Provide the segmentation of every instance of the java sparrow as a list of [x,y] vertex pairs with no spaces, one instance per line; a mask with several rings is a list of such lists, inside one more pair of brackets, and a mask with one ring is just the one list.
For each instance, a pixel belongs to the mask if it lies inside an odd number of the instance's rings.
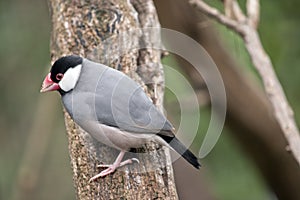
[[121,151],[112,165],[99,165],[107,168],[89,180],[93,180],[99,177],[103,177],[113,172],[119,167],[139,160],[133,158],[122,161],[125,152],[133,148],[140,147],[148,141],[153,140],[162,145],[170,147],[181,155],[187,161],[196,168],[199,169],[200,165],[196,156],[185,147],[174,135],[174,129],[172,125],[166,118],[155,106],[150,99],[139,85],[125,74],[102,64],[96,63],[84,58],[74,55],[70,55],[58,59],[52,66],[50,72],[45,78],[42,85],[41,92],[53,91],[57,90],[60,93],[64,107],[76,123],[98,141]]

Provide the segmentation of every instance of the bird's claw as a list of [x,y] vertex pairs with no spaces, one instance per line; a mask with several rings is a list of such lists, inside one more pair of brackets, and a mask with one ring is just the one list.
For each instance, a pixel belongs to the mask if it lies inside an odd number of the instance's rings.
[[[122,162],[117,166],[115,167],[118,168],[128,164],[132,164],[133,162],[134,161],[138,163],[139,165],[140,161],[136,158],[132,158],[128,159]],[[96,166],[99,168],[108,168],[112,166],[111,164],[100,164]]]
[[97,165],[97,168],[107,168],[111,166],[110,164],[101,164]]
[[137,162],[139,165],[140,161],[136,158],[131,158],[131,160]]
[[102,171],[98,174],[92,177],[89,181],[90,182],[96,180],[97,178],[106,176],[112,173],[118,168],[128,164],[132,164],[134,161],[138,163],[140,163],[140,161],[136,158],[130,158],[132,159],[128,159],[122,162],[118,165],[112,164],[111,165],[107,164],[100,164],[96,166],[99,168],[108,168]]
[[112,173],[115,171],[116,167],[115,167],[112,165],[111,164],[108,168],[102,171],[98,174],[92,177],[89,181],[89,183],[97,179],[98,178],[103,177]]

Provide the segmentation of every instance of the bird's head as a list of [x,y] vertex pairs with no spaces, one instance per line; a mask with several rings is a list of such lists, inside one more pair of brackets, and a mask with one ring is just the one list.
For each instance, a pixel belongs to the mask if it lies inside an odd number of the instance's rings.
[[82,64],[83,59],[80,57],[75,55],[72,55],[68,56],[62,57],[55,61],[55,62],[52,66],[50,72],[45,78],[42,85],[40,92],[45,92],[58,90],[61,94],[71,91],[75,86],[79,78],[80,72],[81,72]]

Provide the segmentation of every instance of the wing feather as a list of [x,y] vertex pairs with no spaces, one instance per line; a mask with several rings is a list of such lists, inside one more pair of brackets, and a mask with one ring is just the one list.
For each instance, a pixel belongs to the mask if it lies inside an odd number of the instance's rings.
[[122,73],[112,69],[110,70],[106,70],[100,80],[96,89],[95,98],[95,104],[97,120],[104,124],[120,128],[127,131],[139,133],[158,133],[162,132],[166,135],[172,135],[173,127],[163,114],[158,110],[140,86],[131,79]]

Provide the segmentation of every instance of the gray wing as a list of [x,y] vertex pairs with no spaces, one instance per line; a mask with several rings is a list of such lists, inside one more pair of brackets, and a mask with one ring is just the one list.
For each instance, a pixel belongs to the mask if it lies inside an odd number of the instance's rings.
[[[81,76],[73,92],[81,95],[81,97],[75,98],[82,103],[75,103],[79,107],[77,116],[88,116],[95,120],[107,125],[117,127],[123,130],[139,133],[161,133],[169,136],[173,136],[173,127],[163,114],[155,107],[150,99],[138,84],[123,73],[103,65],[86,60],[84,60]],[[83,107],[88,107],[88,109],[83,109]]]
[[169,121],[165,117],[153,104],[149,97],[145,93],[141,87],[131,79],[122,73],[112,69],[108,69],[103,74],[96,89],[95,98],[95,104],[97,120],[102,123],[112,126],[118,127],[123,130],[140,133],[148,133],[171,132],[166,135],[172,134],[173,127]]

